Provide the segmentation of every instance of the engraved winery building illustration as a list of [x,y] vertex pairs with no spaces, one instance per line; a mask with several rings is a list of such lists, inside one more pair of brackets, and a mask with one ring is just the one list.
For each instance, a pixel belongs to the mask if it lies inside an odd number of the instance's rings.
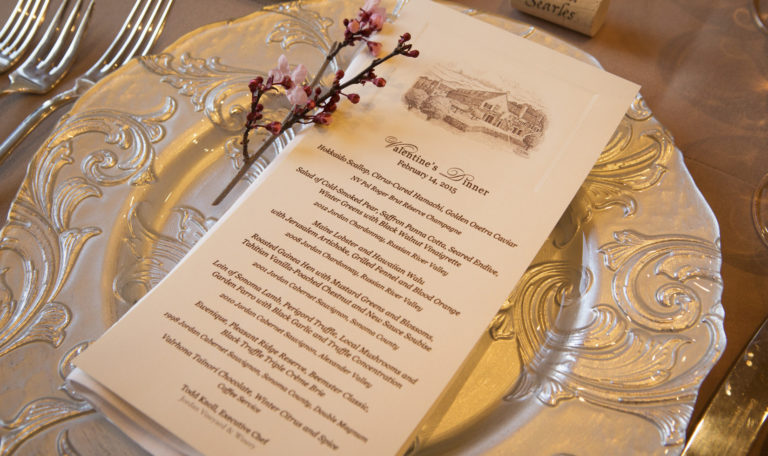
[[529,152],[538,144],[543,136],[547,123],[546,116],[542,109],[525,102],[514,101],[508,92],[485,90],[468,87],[466,83],[444,79],[438,76],[421,76],[402,98],[409,110],[416,109],[427,116],[427,120],[434,120],[450,126],[455,132],[480,133],[510,145],[515,152],[525,157],[529,157]]

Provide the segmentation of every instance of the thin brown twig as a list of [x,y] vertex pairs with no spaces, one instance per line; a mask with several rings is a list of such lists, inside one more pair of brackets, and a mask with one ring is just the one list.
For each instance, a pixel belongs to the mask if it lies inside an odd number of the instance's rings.
[[[306,118],[308,113],[322,105],[332,97],[352,85],[365,81],[374,68],[397,55],[408,55],[404,53],[410,50],[410,45],[404,46],[404,41],[400,41],[393,51],[384,57],[375,59],[355,76],[340,84],[336,83],[322,95],[315,98],[315,103],[298,109],[295,105],[286,116],[281,124],[280,131],[273,134],[263,142],[257,151],[252,155],[248,155],[247,151],[248,143],[248,135],[251,129],[246,128],[242,139],[244,161],[242,166],[222,191],[214,200],[212,204],[217,205],[227,196],[248,171],[253,164],[274,142],[284,132],[302,119]],[[319,82],[330,63],[344,46],[342,42],[335,42],[332,47],[310,85],[310,89],[314,88]]]

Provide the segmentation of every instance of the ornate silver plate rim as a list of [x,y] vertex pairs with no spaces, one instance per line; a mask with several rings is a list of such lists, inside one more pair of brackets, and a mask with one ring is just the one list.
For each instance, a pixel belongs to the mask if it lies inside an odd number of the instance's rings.
[[[351,16],[357,5],[350,1],[319,0],[280,4],[235,21],[207,26],[186,35],[163,53],[126,65],[88,91],[63,119],[33,159],[0,237],[0,455],[23,454],[136,454],[141,452],[63,383],[73,359],[169,271],[225,210],[208,204],[240,164],[238,140],[248,79],[269,69],[280,53],[288,52],[291,61],[317,62],[330,44],[336,18]],[[453,387],[417,433],[411,452],[422,454],[597,454],[631,448],[634,454],[672,454],[680,452],[698,388],[725,346],[717,221],[691,179],[670,136],[639,96],[563,217],[478,344]],[[500,17],[469,12],[480,19],[595,65],[593,57],[534,28]],[[245,181],[250,181],[267,166],[277,150],[257,165]]]

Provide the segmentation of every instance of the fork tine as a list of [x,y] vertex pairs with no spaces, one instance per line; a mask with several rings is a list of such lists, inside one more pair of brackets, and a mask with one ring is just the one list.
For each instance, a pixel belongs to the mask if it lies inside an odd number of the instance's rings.
[[[141,35],[129,53],[125,55],[122,64],[126,63],[138,53],[143,55],[149,52],[163,28],[165,23],[165,19],[170,8],[174,0],[170,0],[165,3],[165,6],[160,14],[159,18],[155,19],[155,17],[160,9],[161,3],[158,3],[151,16],[143,28]],[[147,35],[150,31],[152,32],[147,40]],[[144,42],[144,46],[139,52],[139,49],[142,45]]]
[[117,67],[120,65],[118,62],[138,32],[142,30],[142,22],[153,3],[155,4],[154,10],[156,11],[159,4],[156,0],[149,0],[142,9],[138,17],[128,30],[128,36],[122,39],[120,48],[105,66],[108,67]]
[[132,28],[132,22],[134,16],[138,10],[142,0],[136,0],[131,10],[122,25],[118,33],[101,57],[91,68],[85,72],[83,76],[89,79],[98,78],[99,73],[106,73],[110,71],[110,65],[107,65],[111,55],[116,47],[123,41],[123,37],[126,32],[127,31]]
[[[66,43],[74,43],[77,38],[78,29],[73,29],[73,23],[77,16],[81,15],[82,0],[77,0],[66,20],[65,24],[61,27],[61,15],[67,6],[70,0],[63,0],[61,5],[54,18],[51,22],[43,38],[40,43],[47,43],[46,39],[49,38],[49,33],[59,32],[56,40],[49,49],[46,56],[37,64],[37,68],[44,68],[50,66],[55,59],[60,59],[58,54],[62,47]],[[74,32],[76,36],[70,38]]]
[[9,45],[10,48],[14,48],[18,46],[19,42],[25,38],[25,33],[33,19],[37,4],[32,5],[30,1],[30,4],[25,5],[25,9],[21,13],[20,17],[11,32],[13,40]]
[[[29,3],[33,0],[18,0],[11,13],[11,14],[3,26],[2,30],[0,30],[0,47],[2,47],[4,42],[7,38],[5,38],[11,26],[16,24],[17,16],[18,18],[22,9],[22,5],[25,3]],[[26,6],[23,7],[26,9]]]
[[[146,40],[145,46],[139,53],[139,55],[146,55],[151,49],[157,40],[163,29],[166,21],[166,18],[172,5],[175,0],[168,0],[160,16],[156,22],[151,35],[147,41]],[[133,58],[133,54],[129,57],[129,58]]]
[[[174,0],[149,0],[145,2],[137,0],[116,37],[105,52],[97,65],[86,73],[94,72],[105,74],[125,63],[133,57],[150,31],[153,31],[141,52],[146,53],[154,43],[162,30],[167,14]],[[156,16],[164,1],[165,5],[159,17]],[[138,33],[138,42],[134,40]]]
[[[29,59],[33,58],[38,60],[37,67],[42,67],[43,55],[42,57],[43,48],[49,47],[49,45],[53,40],[53,34],[58,32],[60,27],[61,17],[68,6],[69,0],[62,0],[61,4],[55,13],[48,26],[44,34],[28,58]],[[66,35],[67,27],[60,32],[58,37],[57,43]]]
[[[40,0],[36,0],[34,5],[27,4],[26,6],[32,8],[25,8],[15,26],[12,30],[14,40],[7,45],[8,49],[18,53],[23,52],[37,30],[43,19],[42,10],[37,8],[40,6]],[[48,0],[45,1],[47,7]],[[21,25],[21,30],[18,29]]]
[[4,71],[10,68],[22,55],[26,51],[39,27],[43,21],[45,12],[49,4],[49,0],[24,0],[23,5],[21,0],[19,0],[9,19],[5,24],[0,32],[0,67],[0,71]]
[[[71,64],[86,28],[90,18],[94,5],[94,0],[90,0],[84,13],[83,13],[79,23],[76,27],[75,32],[63,57],[60,61],[51,71],[54,72],[58,72],[65,71]],[[82,1],[78,0],[78,7]]]
[[9,19],[4,28],[4,32],[7,28],[7,36],[4,36],[2,44],[0,46],[5,47],[9,46],[16,36],[19,28],[24,22],[25,17],[27,16],[33,0],[28,0],[22,7],[20,2],[19,2],[13,12],[11,18],[14,20]]

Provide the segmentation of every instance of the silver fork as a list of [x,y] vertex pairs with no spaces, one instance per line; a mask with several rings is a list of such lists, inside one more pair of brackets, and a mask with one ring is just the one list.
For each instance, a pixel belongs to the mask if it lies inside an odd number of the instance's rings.
[[[90,0],[84,11],[82,7],[82,0],[77,0],[65,21],[63,16],[71,0],[63,0],[59,8],[52,19],[43,37],[32,52],[19,67],[9,75],[11,84],[0,92],[0,96],[16,92],[25,92],[41,94],[48,92],[66,75],[74,60],[76,51],[89,20],[95,0]],[[73,24],[79,16],[79,23]]]
[[73,87],[47,100],[23,121],[0,145],[0,165],[6,159],[17,145],[42,121],[49,115],[58,109],[76,100],[86,91],[102,78],[127,62],[136,55],[144,55],[149,52],[159,36],[165,23],[166,18],[174,0],[137,0],[114,40],[96,63],[75,81]]
[[49,0],[18,0],[11,14],[0,32],[0,72],[5,72],[17,62],[31,44],[32,39],[43,21]]

